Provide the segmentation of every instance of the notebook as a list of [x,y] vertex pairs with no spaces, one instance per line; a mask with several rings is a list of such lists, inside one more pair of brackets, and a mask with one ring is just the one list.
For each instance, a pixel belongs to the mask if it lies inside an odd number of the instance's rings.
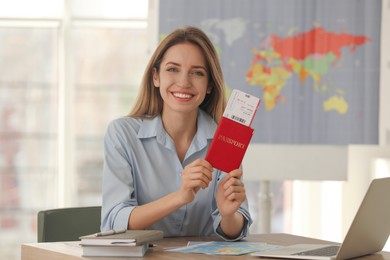
[[[372,181],[346,235],[343,242],[335,248],[333,244],[297,244],[273,250],[253,253],[253,256],[272,258],[307,259],[347,259],[375,253],[382,250],[386,243],[389,237],[390,227],[390,206],[389,202],[390,194],[390,178],[380,178]],[[332,250],[336,250],[331,254],[317,254],[316,251],[325,251]]]

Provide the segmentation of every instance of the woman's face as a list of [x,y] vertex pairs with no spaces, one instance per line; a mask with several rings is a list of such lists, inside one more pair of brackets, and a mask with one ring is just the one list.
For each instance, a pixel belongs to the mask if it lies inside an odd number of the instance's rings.
[[183,113],[197,113],[198,108],[203,101],[206,95],[211,89],[208,85],[209,79],[209,74],[204,56],[200,48],[193,44],[189,43],[182,43],[170,47],[166,52],[161,63],[159,73],[155,68],[153,72],[153,80],[155,87],[160,88],[160,93],[164,102],[164,105],[163,109],[164,113],[176,112]]

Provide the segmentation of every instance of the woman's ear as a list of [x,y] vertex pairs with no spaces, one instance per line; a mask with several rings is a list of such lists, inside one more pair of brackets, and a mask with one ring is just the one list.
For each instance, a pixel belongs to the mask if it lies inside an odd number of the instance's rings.
[[214,88],[210,85],[207,86],[206,94],[210,94],[212,92],[212,88]]
[[153,83],[155,87],[159,87],[160,85],[159,77],[158,72],[156,68],[153,68],[153,72],[152,70],[153,76],[152,74],[153,78]]

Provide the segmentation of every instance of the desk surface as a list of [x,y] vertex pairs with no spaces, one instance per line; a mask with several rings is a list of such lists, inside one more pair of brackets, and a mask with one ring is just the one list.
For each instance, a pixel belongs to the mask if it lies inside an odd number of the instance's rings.
[[[21,260],[28,260],[55,259],[71,260],[92,259],[106,260],[110,259],[114,259],[118,260],[120,258],[87,258],[81,257],[81,249],[78,245],[78,242],[52,242],[50,243],[35,243],[23,244],[21,248]],[[176,238],[165,238],[157,242],[155,247],[148,251],[146,255],[141,259],[183,259],[184,256],[186,260],[195,259],[233,259],[232,256],[227,256],[195,254],[188,254],[169,252],[164,251],[164,249],[171,247],[185,246],[188,241],[210,241],[212,238],[204,237],[178,237]],[[324,241],[310,238],[286,234],[260,234],[256,235],[251,235],[244,240],[247,241],[266,242],[270,244],[287,245],[299,243],[324,243]],[[364,259],[377,260],[390,259],[390,252],[381,252],[366,257],[356,258],[357,259]],[[235,256],[234,259],[265,259],[263,258],[257,258],[247,254],[248,255]]]

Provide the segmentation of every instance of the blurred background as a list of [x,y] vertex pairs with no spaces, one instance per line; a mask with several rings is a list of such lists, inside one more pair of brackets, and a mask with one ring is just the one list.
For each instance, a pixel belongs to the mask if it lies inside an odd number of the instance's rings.
[[[101,189],[103,154],[103,136],[109,121],[128,113],[137,94],[144,69],[159,40],[159,7],[164,4],[164,0],[18,0],[10,1],[0,0],[0,251],[1,259],[19,259],[21,243],[37,242],[37,214],[39,210],[52,208],[95,205],[101,205]],[[245,179],[250,209],[255,222],[251,228],[251,233],[270,232],[284,232],[341,242],[371,178],[390,176],[390,122],[384,116],[389,110],[389,78],[382,77],[381,81],[378,143],[373,145],[345,145],[335,147],[345,157],[340,167],[344,174],[341,179],[324,181],[316,179],[295,180],[291,178],[267,178],[256,172],[256,165],[247,165],[252,172]],[[382,45],[390,42],[390,1],[379,1],[382,8]],[[383,51],[382,72],[390,70],[389,50]],[[269,205],[270,223],[263,223],[264,205]],[[289,147],[277,146],[284,151]],[[310,146],[308,152],[318,148]],[[332,165],[332,160],[323,163]],[[349,0],[355,4],[362,2]]]

